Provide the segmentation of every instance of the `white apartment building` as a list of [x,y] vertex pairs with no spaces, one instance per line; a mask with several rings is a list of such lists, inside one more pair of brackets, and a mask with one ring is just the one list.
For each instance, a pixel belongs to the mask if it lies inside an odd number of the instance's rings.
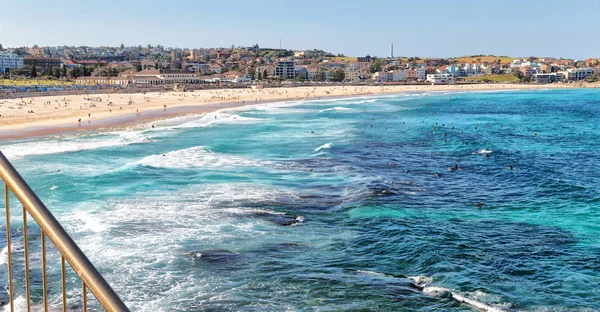
[[344,81],[349,82],[357,82],[361,80],[360,77],[360,70],[357,68],[351,67],[344,69],[345,78],[344,76]]
[[427,78],[427,82],[436,83],[448,83],[452,81],[453,79],[453,77],[449,74],[428,74],[426,80]]
[[252,79],[247,75],[238,76],[240,75],[236,76],[235,77],[233,80],[234,83],[239,84],[250,84],[252,81]]
[[567,71],[562,71],[561,74],[563,74],[565,80],[577,81],[578,80],[583,80],[593,76],[594,72],[593,69],[589,68],[574,68],[570,69],[565,70]]
[[210,65],[205,63],[199,63],[193,62],[195,63],[187,63],[187,68],[190,72],[199,73],[209,73],[210,71]]
[[475,76],[482,75],[483,73],[482,67],[481,64],[465,64],[464,69],[465,75],[469,77],[471,76]]
[[394,71],[393,74],[392,80],[396,82],[399,81],[405,81],[406,79],[406,74],[405,70],[397,70],[399,71]]
[[0,72],[4,73],[7,69],[20,69],[24,67],[24,61],[23,57],[10,53],[0,52]]
[[393,72],[376,72],[373,76],[373,80],[377,81],[378,82],[392,82],[393,80]]
[[312,81],[316,75],[317,75],[318,71],[316,68],[307,68],[307,79]]
[[540,83],[544,83],[561,82],[563,79],[563,75],[560,73],[537,73],[532,75],[532,81],[534,81]]
[[425,80],[427,76],[425,67],[420,67],[415,69],[416,73],[416,76],[417,80],[423,81]]

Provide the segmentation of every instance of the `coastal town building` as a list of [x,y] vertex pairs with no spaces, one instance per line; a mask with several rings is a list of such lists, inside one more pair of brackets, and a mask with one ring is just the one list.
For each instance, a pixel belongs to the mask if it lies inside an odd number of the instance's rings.
[[293,60],[289,61],[279,61],[275,69],[275,77],[277,77],[284,80],[288,79],[291,80],[295,78],[295,64]]
[[416,79],[420,81],[424,81],[426,78],[427,72],[425,67],[420,67],[415,69]]
[[395,82],[400,81],[405,81],[406,79],[406,74],[405,70],[398,70],[393,72],[393,76],[392,80]]
[[545,83],[562,82],[563,80],[563,74],[561,73],[536,73],[532,75],[531,80],[535,82],[541,83]]
[[138,84],[167,85],[166,84],[183,83],[187,84],[198,83],[202,80],[198,78],[196,74],[183,71],[160,70],[154,69],[146,69],[148,70],[143,70],[133,75],[133,84]]
[[565,80],[575,81],[582,80],[586,79],[593,76],[594,72],[592,68],[571,68],[561,72],[561,74],[563,74]]
[[357,57],[357,60],[356,61],[360,63],[370,63],[372,59],[371,56],[368,56],[364,57]]
[[40,68],[57,67],[61,67],[62,65],[62,61],[58,58],[34,57],[36,56],[25,56],[23,60],[25,66],[35,66],[39,69]]
[[0,52],[0,73],[4,73],[8,70],[16,69],[20,69],[24,67],[24,61],[23,57],[20,56],[15,54],[3,52]]
[[449,74],[428,74],[426,80],[428,81],[426,82],[437,83],[449,83],[453,81],[455,79]]
[[417,78],[416,70],[414,69],[409,69],[405,70],[405,75],[407,80],[416,80]]
[[201,79],[196,76],[196,74],[183,71],[175,71],[152,69],[147,69],[136,73],[126,73],[119,77],[86,77],[78,78],[76,82],[83,84],[95,84],[118,85],[129,85],[131,84],[153,86],[160,85],[189,84],[200,83]]
[[349,82],[359,82],[361,79],[361,75],[360,70],[356,67],[350,67],[345,69],[344,70],[344,81]]

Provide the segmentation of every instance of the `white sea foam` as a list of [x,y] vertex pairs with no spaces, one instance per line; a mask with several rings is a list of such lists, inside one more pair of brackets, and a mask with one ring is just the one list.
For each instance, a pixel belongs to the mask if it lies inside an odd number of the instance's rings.
[[410,276],[407,278],[413,280],[415,284],[421,287],[424,287],[428,285],[432,282],[432,278],[427,276]]
[[330,149],[332,145],[330,144],[332,143],[329,143],[325,144],[321,146],[320,146],[314,150],[314,152],[318,152],[325,149]]
[[80,151],[85,150],[90,150],[107,147],[113,147],[139,143],[150,142],[152,135],[146,134],[142,131],[133,132],[129,131],[124,131],[120,132],[113,132],[109,133],[67,137],[55,139],[31,140],[3,146],[0,149],[9,159],[18,159],[26,156],[55,154]]
[[[182,259],[192,262],[191,255],[210,249],[226,249],[237,253],[232,243],[241,239],[258,243],[269,239],[280,240],[282,234],[262,230],[261,221],[254,218],[240,218],[239,213],[232,213],[232,209],[241,208],[254,202],[277,201],[296,196],[287,189],[253,183],[224,183],[222,184],[197,186],[181,189],[176,192],[158,190],[138,195],[134,198],[125,198],[113,201],[90,202],[78,208],[90,210],[90,214],[102,216],[101,223],[109,227],[111,231],[95,232],[79,232],[76,238],[83,250],[100,268],[119,267],[121,270],[110,270],[105,277],[115,283],[117,293],[122,294],[124,300],[131,303],[132,310],[147,311],[168,311],[189,308],[190,297],[209,298],[214,296],[227,295],[212,286],[228,284],[227,277],[195,270],[199,274],[189,274],[182,265]],[[77,217],[65,220],[68,232],[79,226]],[[165,285],[159,297],[152,294],[153,285]],[[144,287],[128,288],[122,285],[135,281]],[[185,249],[191,242],[193,250]],[[160,270],[155,269],[160,264]]]
[[481,150],[473,152],[472,154],[490,154],[494,152],[491,150],[485,149],[481,149]]
[[[14,311],[26,311],[27,309],[26,302],[25,298],[21,295],[14,300]],[[7,312],[11,311],[11,307],[10,303],[4,307],[3,311]]]
[[148,156],[132,164],[143,166],[159,168],[171,168],[180,169],[193,168],[212,167],[210,168],[218,167],[222,168],[227,167],[239,166],[244,167],[266,167],[274,163],[270,161],[258,160],[237,156],[222,154],[213,152],[202,146],[198,146],[185,149],[173,151],[162,154]]
[[55,190],[59,187],[55,185],[51,187],[50,190]]
[[357,273],[368,275],[385,276],[386,276],[385,274],[372,271],[366,270],[357,270]]
[[441,296],[445,294],[449,294],[458,302],[472,306],[483,311],[490,312],[504,312],[505,310],[496,306],[492,306],[483,302],[476,300],[480,297],[489,296],[481,291],[478,291],[468,295],[466,294],[462,294],[456,291],[447,288],[431,286],[428,286],[423,289],[425,293],[436,296]]
[[80,211],[74,214],[74,218],[78,219],[80,221],[74,223],[80,224],[80,230],[85,231],[89,231],[99,233],[107,230],[108,226],[102,222],[100,218],[96,215],[92,215],[86,212]]
[[175,125],[170,127],[175,129],[180,128],[198,128],[209,127],[216,124],[246,123],[244,124],[262,122],[265,120],[258,118],[246,117],[235,114],[229,114],[219,111],[216,112],[207,114],[195,120],[189,121],[185,123],[179,125]]
[[0,265],[2,265],[7,264],[8,260],[8,246],[5,246],[0,252]]
[[327,112],[332,111],[349,111],[353,110],[352,108],[344,107],[333,107],[335,108],[324,109],[319,111],[319,113]]

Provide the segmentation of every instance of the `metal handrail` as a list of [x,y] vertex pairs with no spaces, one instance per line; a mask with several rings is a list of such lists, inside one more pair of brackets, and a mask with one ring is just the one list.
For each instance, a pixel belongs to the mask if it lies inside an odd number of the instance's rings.
[[[64,260],[66,260],[81,279],[83,286],[83,294],[86,295],[86,286],[94,295],[105,310],[119,312],[129,310],[123,302],[60,224],[23,179],[2,152],[0,152],[0,177],[5,183],[6,206],[7,212],[7,230],[9,265],[11,261],[10,230],[10,223],[8,191],[9,188],[22,204],[24,222],[26,222],[26,212],[28,212],[37,223],[42,231],[41,235],[43,243],[46,235],[61,254],[63,286],[63,305],[66,301]],[[47,306],[45,268],[45,244],[42,243],[44,258],[43,264],[44,284],[44,305]],[[11,311],[14,306],[13,301],[12,276],[12,269],[9,267],[9,287],[11,306]],[[27,305],[29,311],[29,285],[28,274],[26,274],[27,296]],[[83,297],[84,305],[87,308],[87,298]],[[28,265],[26,249],[25,254],[25,265]],[[65,305],[62,310],[67,310]]]

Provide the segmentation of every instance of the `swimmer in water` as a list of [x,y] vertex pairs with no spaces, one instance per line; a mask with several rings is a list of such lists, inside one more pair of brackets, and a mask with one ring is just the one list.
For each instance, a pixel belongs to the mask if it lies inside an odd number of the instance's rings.
[[454,171],[458,170],[459,168],[458,164],[456,163],[450,167],[449,170]]
[[484,205],[483,202],[479,202],[477,205],[477,206],[479,209],[483,208]]

